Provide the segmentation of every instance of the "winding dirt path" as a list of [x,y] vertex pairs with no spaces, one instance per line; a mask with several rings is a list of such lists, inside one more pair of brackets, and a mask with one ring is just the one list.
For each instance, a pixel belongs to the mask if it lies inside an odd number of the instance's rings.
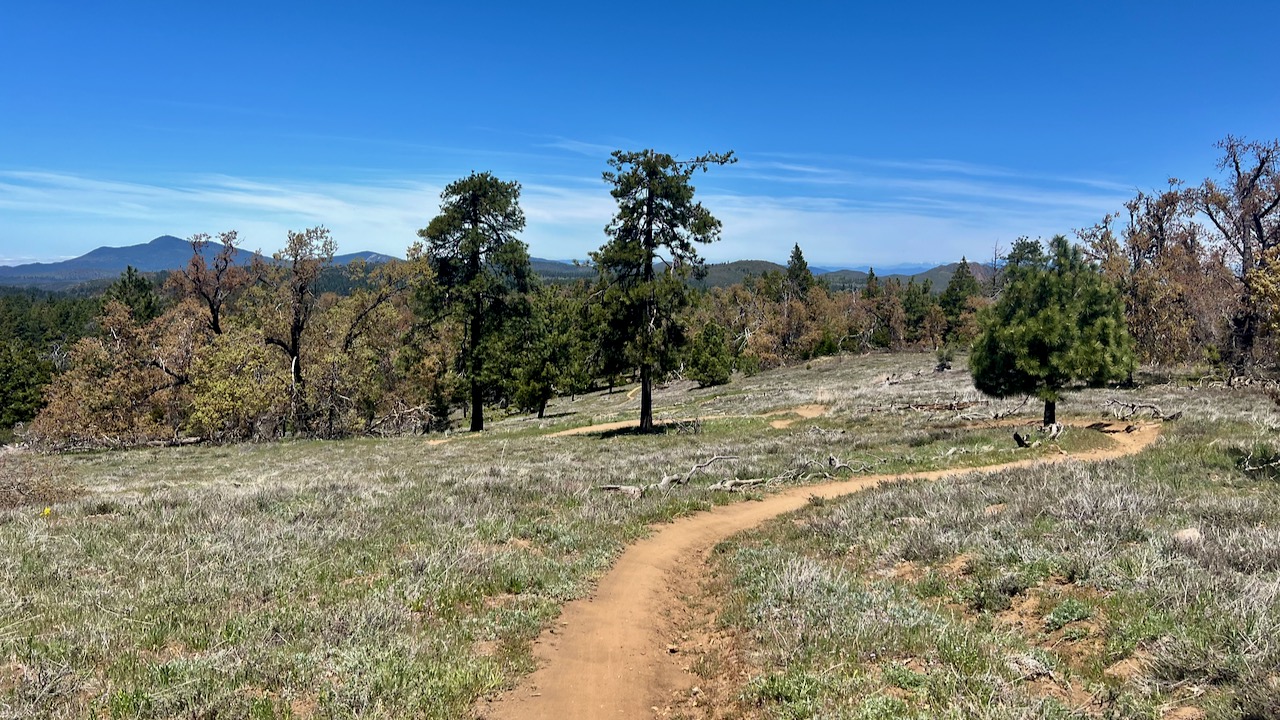
[[884,481],[904,477],[934,479],[977,472],[1075,460],[1097,461],[1133,454],[1150,445],[1159,435],[1159,425],[1145,425],[1125,433],[1123,423],[1111,428],[1115,446],[1073,456],[1059,455],[980,467],[896,475],[863,476],[839,482],[790,488],[757,502],[738,502],[657,527],[652,535],[628,548],[600,581],[594,595],[567,604],[557,624],[543,632],[534,649],[540,668],[505,696],[477,708],[477,717],[487,720],[586,720],[620,718],[632,720],[662,716],[674,695],[695,686],[699,680],[687,670],[688,658],[681,655],[679,611],[684,595],[697,588],[697,580],[706,574],[707,556],[716,543],[777,516],[804,507],[811,496],[831,498],[873,487]]

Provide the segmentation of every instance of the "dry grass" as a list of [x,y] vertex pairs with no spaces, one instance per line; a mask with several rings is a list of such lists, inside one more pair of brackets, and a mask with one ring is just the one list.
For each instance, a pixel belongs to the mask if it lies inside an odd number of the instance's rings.
[[[1187,412],[1149,452],[1123,461],[1026,468],[937,483],[901,482],[835,502],[820,503],[724,550],[721,567],[732,597],[728,619],[755,639],[758,677],[744,700],[770,717],[989,717],[1160,717],[1172,707],[1196,706],[1213,718],[1275,718],[1280,709],[1280,500],[1274,476],[1243,469],[1244,458],[1273,454],[1276,410],[1265,397],[1246,391],[1161,384],[1127,392],[1125,396]],[[1097,404],[1115,392],[1090,392],[1076,397]]]
[[[980,401],[962,372],[933,374],[931,356],[878,356],[829,359],[701,390],[680,382],[658,391],[655,400],[661,417],[713,416],[698,434],[544,436],[552,431],[634,417],[639,403],[622,391],[553,402],[545,420],[517,416],[493,424],[492,431],[431,446],[419,438],[157,449],[50,456],[22,453],[4,458],[5,478],[48,478],[45,487],[78,495],[43,495],[0,511],[0,717],[287,717],[464,717],[476,698],[510,685],[530,667],[530,643],[566,599],[583,595],[627,543],[647,532],[647,525],[734,499],[701,489],[718,479],[778,476],[834,455],[846,461],[887,461],[876,469],[917,469],[984,464],[1013,458],[1008,427],[981,427],[960,415],[1012,408],[1013,402],[954,411],[910,410],[909,405]],[[975,538],[992,539],[974,507],[1006,502],[1008,528],[1039,523],[1019,499],[1025,479],[973,485],[954,498],[904,486],[900,509],[880,494],[874,529],[888,527],[894,513],[909,512],[926,522],[866,536],[867,552],[945,558]],[[1063,496],[1052,510],[1082,527],[1081,565],[1097,580],[1125,577],[1123,566],[1106,559],[1107,548],[1132,542],[1168,555],[1166,530],[1122,520],[1203,482],[1192,478],[1159,494],[1092,500],[1104,489],[1081,481],[1078,496]],[[1217,518],[1269,518],[1246,500],[1258,481],[1233,471],[1228,450],[1264,441],[1264,405],[1225,407],[1217,395],[1160,389],[1146,396],[1188,404],[1188,416],[1202,418],[1181,434],[1178,447],[1201,447],[1229,430],[1240,440],[1216,450],[1236,494],[1201,506]],[[902,589],[871,587],[847,611],[868,612],[897,597],[906,603],[889,625],[864,621],[850,638],[877,632],[871,644],[897,642],[913,654],[932,636],[948,638],[950,658],[994,683],[999,663],[963,664],[978,651],[954,620]],[[816,638],[833,622],[794,603],[798,597],[830,604],[862,580],[819,554],[787,568],[767,604],[812,616],[784,618]],[[1200,551],[1171,554],[1183,568],[1220,566],[1235,574],[1254,559],[1246,549],[1260,538],[1241,524],[1209,535]],[[646,484],[715,455],[737,455],[739,461],[714,464],[686,487],[637,499],[590,490],[600,484]],[[834,505],[809,519],[811,533],[839,544],[854,516],[852,506]],[[829,405],[829,414],[775,430],[761,414],[809,404]],[[1063,417],[1096,417],[1105,393],[1089,393],[1061,405]],[[1179,451],[1160,461],[1186,475],[1204,471],[1196,454]],[[1070,450],[1109,442],[1097,433],[1070,430],[1062,440]],[[778,639],[791,656],[807,657],[809,643]],[[1117,466],[1122,478],[1141,476],[1139,466]],[[903,628],[907,638],[894,641],[884,628]],[[790,693],[784,681],[766,693]]]

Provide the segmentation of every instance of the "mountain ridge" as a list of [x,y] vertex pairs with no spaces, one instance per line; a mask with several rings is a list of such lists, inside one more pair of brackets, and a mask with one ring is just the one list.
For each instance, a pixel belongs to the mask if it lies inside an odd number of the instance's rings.
[[[101,246],[75,258],[61,261],[0,267],[0,286],[23,287],[50,290],[66,290],[81,284],[115,279],[130,266],[143,273],[161,273],[184,268],[193,254],[190,242],[171,235],[163,235],[145,243],[121,247]],[[741,282],[749,276],[759,277],[767,272],[785,272],[785,266],[766,260],[738,260],[724,263],[707,263],[707,276],[692,283],[699,288],[720,287]],[[913,273],[876,274],[881,280],[896,279],[905,284],[912,279],[932,281],[935,292],[941,292],[959,263],[944,264],[932,267],[919,263],[899,263],[883,266],[888,270],[928,269]],[[531,258],[533,270],[549,281],[572,281],[596,276],[592,265],[540,258]],[[859,289],[864,285],[869,273],[856,269],[829,270],[815,267],[814,275],[836,289]],[[359,259],[373,264],[399,258],[371,251],[362,251],[334,256],[334,265],[342,266]],[[982,282],[990,278],[990,268],[971,262],[972,273]],[[247,264],[257,253],[237,248],[236,264]],[[211,241],[203,252],[207,258],[221,252],[223,245]]]
[[[51,290],[67,289],[83,283],[116,278],[130,266],[143,273],[161,273],[184,268],[192,256],[192,248],[189,241],[169,235],[162,235],[148,242],[124,247],[101,246],[75,258],[55,262],[0,266],[0,285]],[[342,266],[357,260],[374,263],[389,261],[394,257],[371,251],[361,251],[334,256],[333,265]],[[248,264],[257,253],[237,248],[235,258],[236,264]],[[224,249],[220,243],[210,242],[203,253],[208,258]]]

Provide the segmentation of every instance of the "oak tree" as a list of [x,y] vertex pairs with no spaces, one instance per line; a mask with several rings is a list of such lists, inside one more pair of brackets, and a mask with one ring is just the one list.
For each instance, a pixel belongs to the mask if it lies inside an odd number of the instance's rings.
[[1228,252],[1241,289],[1241,302],[1232,320],[1233,359],[1239,367],[1253,364],[1254,345],[1262,328],[1263,314],[1258,304],[1253,280],[1260,271],[1266,271],[1271,255],[1267,252],[1280,245],[1280,139],[1267,142],[1249,141],[1229,135],[1217,145],[1224,152],[1217,165],[1226,174],[1221,182],[1207,178],[1192,195],[1196,207],[1205,216]]
[[203,233],[190,237],[192,256],[186,267],[171,273],[167,285],[181,294],[197,298],[208,310],[207,324],[213,334],[218,335],[223,333],[223,320],[228,304],[252,281],[247,266],[236,264],[238,235],[235,230],[218,233],[219,250],[210,258],[206,258],[206,252],[211,249],[211,236]]

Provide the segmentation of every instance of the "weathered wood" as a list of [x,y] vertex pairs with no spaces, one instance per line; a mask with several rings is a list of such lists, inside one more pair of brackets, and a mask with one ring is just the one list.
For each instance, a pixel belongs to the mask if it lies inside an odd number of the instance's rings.
[[1153,419],[1164,421],[1175,421],[1183,417],[1184,409],[1168,414],[1155,404],[1149,403],[1125,402],[1113,398],[1105,401],[1103,405],[1113,407],[1112,411],[1118,420],[1126,421],[1143,411],[1148,411]]

